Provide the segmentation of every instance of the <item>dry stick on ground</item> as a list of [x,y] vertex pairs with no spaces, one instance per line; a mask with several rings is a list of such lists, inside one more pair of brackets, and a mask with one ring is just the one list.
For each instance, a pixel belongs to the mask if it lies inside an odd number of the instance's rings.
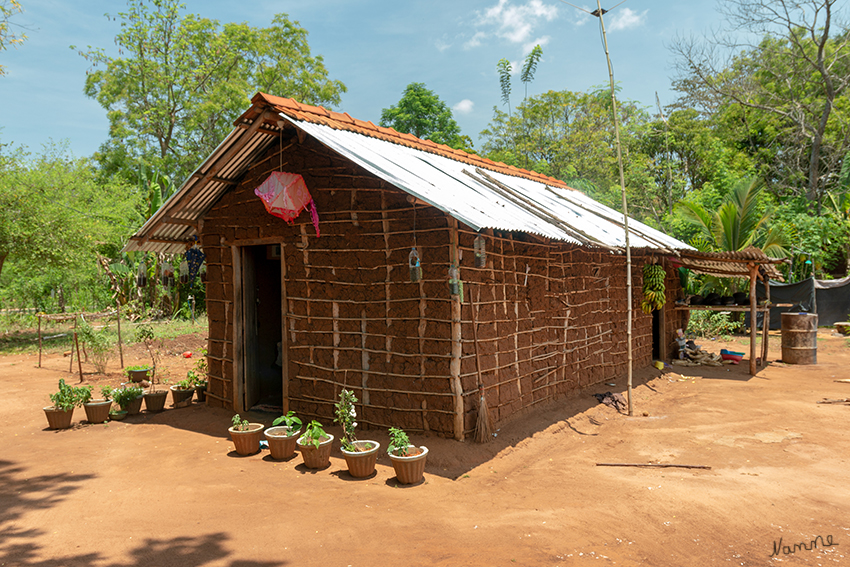
[[639,467],[662,468],[678,468],[711,470],[711,466],[699,465],[686,465],[663,463],[596,463],[596,466],[621,467]]
[[821,401],[817,401],[816,403],[821,404],[850,404],[850,398],[844,399],[831,399],[825,398]]

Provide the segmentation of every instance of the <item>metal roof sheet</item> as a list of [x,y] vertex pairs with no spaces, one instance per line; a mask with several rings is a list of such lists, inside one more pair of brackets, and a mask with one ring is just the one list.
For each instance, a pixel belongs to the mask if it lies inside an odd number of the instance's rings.
[[[234,129],[177,191],[139,230],[124,249],[178,253],[184,251],[197,234],[199,223],[219,198],[235,184],[258,156],[277,140],[275,133],[285,126],[282,119],[389,183],[477,230],[485,228],[531,233],[555,240],[610,249],[621,249],[625,244],[622,214],[593,200],[556,179],[512,167],[361,121],[317,107],[306,106],[290,100],[258,94],[252,107],[238,120]],[[668,251],[692,249],[689,245],[630,218],[630,246]]]

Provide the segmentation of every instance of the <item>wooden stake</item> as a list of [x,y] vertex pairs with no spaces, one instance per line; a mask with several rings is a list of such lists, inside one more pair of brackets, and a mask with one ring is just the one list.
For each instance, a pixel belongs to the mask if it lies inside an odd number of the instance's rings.
[[76,324],[75,322],[74,336],[74,340],[76,345],[78,366],[80,379],[80,383],[84,382],[83,381],[83,374],[81,364],[80,349],[77,332],[76,331]]
[[121,331],[121,325],[120,321],[121,317],[120,312],[120,302],[116,297],[117,317],[117,323],[118,343],[120,360],[121,368],[124,369],[123,353],[123,349]]
[[596,463],[596,466],[619,467],[630,467],[653,468],[674,468],[697,469],[711,470],[711,466],[699,465],[684,465],[664,463],[607,463]]
[[38,330],[39,352],[39,356],[38,367],[41,368],[42,354],[42,341],[41,322],[42,318],[40,313],[37,317],[38,317]]
[[750,339],[751,343],[750,348],[749,370],[751,376],[757,374],[756,357],[757,318],[756,282],[758,271],[755,263],[749,263],[750,279]]

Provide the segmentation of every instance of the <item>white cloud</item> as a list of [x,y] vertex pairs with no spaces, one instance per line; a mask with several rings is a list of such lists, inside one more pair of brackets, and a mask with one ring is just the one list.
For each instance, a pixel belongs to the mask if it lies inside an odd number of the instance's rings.
[[452,45],[452,44],[447,42],[442,39],[439,39],[435,41],[435,47],[436,47],[438,51],[443,52],[449,49]]
[[474,102],[468,99],[464,99],[453,106],[452,110],[460,114],[468,114],[472,112],[474,106]]
[[476,32],[473,37],[464,44],[464,48],[468,49],[480,46],[483,39],[488,35],[483,32]]
[[623,8],[616,11],[610,19],[609,31],[615,31],[638,27],[644,24],[648,10],[638,13],[628,8]]
[[[558,14],[558,6],[544,4],[542,0],[528,0],[523,4],[514,5],[508,0],[499,0],[496,4],[487,9],[483,13],[479,12],[475,27],[483,27],[494,28],[494,33],[500,37],[512,43],[523,43],[528,41],[537,26],[544,21],[550,21],[556,18]],[[480,44],[480,39],[476,45]]]

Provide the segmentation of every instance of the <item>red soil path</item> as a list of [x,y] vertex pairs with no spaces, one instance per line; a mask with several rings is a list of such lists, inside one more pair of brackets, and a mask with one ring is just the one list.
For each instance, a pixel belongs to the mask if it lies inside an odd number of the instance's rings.
[[[607,390],[624,392],[624,379],[542,408],[503,427],[492,444],[478,445],[431,437],[412,439],[430,448],[424,484],[399,487],[382,448],[375,477],[359,481],[349,477],[336,444],[329,469],[305,470],[298,455],[286,462],[273,462],[266,452],[238,458],[227,435],[231,413],[201,405],[99,425],[86,424],[82,409],[77,410],[72,430],[48,431],[42,410],[60,378],[77,383],[61,355],[47,355],[40,370],[35,355],[0,356],[0,566],[193,566],[564,565],[850,565],[850,405],[816,404],[824,398],[850,398],[850,372],[850,347],[845,339],[821,330],[817,366],[790,366],[772,362],[779,358],[778,335],[766,366],[756,377],[747,376],[747,363],[732,367],[682,369],[687,378],[651,370],[636,373],[635,417],[621,415],[588,395]],[[175,353],[203,346],[203,336],[189,336],[172,343],[164,363],[176,379],[194,362],[178,358]],[[650,463],[709,465],[711,470],[596,467],[597,462]],[[716,352],[722,346],[744,350],[741,343],[697,342]],[[117,382],[120,376],[86,376],[86,383]],[[364,430],[360,436],[387,443],[385,432]],[[126,364],[144,360],[138,348],[124,355]],[[273,416],[259,415],[250,418],[268,423]]]

